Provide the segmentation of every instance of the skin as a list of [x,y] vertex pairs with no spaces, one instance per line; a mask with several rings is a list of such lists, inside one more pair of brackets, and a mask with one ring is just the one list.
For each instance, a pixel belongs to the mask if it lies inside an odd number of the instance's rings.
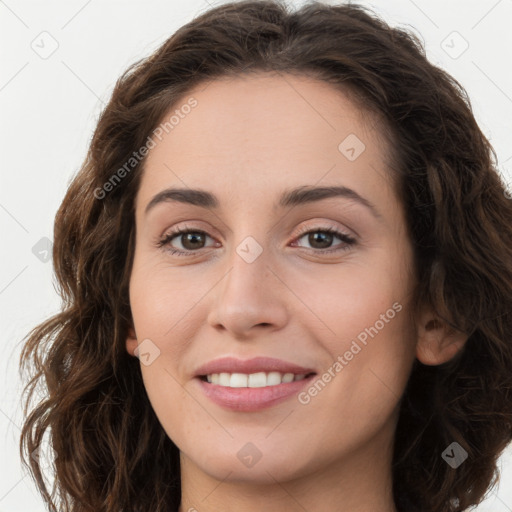
[[[146,338],[161,352],[149,365],[140,364],[145,387],[161,426],[180,449],[182,488],[180,512],[261,511],[262,503],[267,511],[396,511],[391,491],[392,446],[400,402],[415,356],[426,364],[439,364],[452,358],[466,339],[450,330],[426,307],[413,318],[411,300],[415,282],[412,270],[413,255],[404,212],[395,192],[386,163],[389,150],[377,125],[344,95],[330,85],[311,78],[263,73],[232,79],[219,79],[188,92],[199,104],[149,151],[136,201],[136,247],[130,285],[130,300],[134,324],[125,345],[130,354]],[[219,406],[204,395],[194,376],[198,366],[224,355],[246,359],[264,354],[315,369],[320,377],[344,354],[359,334],[376,323],[396,302],[403,308],[353,357],[307,405],[294,397],[259,412],[235,412]],[[348,186],[373,204],[381,217],[351,198],[336,197],[284,209],[274,206],[283,190],[301,186]],[[213,193],[220,201],[217,209],[175,202],[160,202],[146,214],[144,209],[155,195],[169,187],[202,189]],[[173,226],[205,231],[207,235],[193,246],[179,234],[169,244],[190,254],[178,257],[155,245]],[[321,251],[347,246],[335,235],[323,246],[298,230],[319,232],[329,226],[356,239],[356,244],[327,255]],[[365,143],[365,150],[351,162],[337,147],[351,133]],[[263,252],[250,264],[235,251],[248,235],[256,240]],[[261,452],[261,459],[250,468],[241,463],[236,453],[250,441]]]

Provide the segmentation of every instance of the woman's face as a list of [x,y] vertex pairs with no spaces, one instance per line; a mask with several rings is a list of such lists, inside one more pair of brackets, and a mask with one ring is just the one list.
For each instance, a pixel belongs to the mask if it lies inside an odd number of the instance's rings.
[[[182,452],[182,467],[220,479],[260,482],[297,478],[340,464],[389,455],[400,400],[415,357],[415,333],[409,313],[413,287],[411,244],[407,235],[404,212],[391,183],[386,162],[387,149],[378,128],[342,94],[324,82],[288,75],[261,74],[233,79],[220,79],[194,89],[164,117],[166,121],[178,109],[172,127],[155,132],[136,201],[136,247],[130,286],[130,299],[136,337],[127,339],[127,350],[132,354],[139,343],[142,374],[149,399],[165,431]],[[200,367],[223,358],[235,359],[209,370]],[[272,358],[277,361],[256,360],[252,366],[240,364],[254,358]],[[172,235],[176,229],[187,230],[188,234]]]

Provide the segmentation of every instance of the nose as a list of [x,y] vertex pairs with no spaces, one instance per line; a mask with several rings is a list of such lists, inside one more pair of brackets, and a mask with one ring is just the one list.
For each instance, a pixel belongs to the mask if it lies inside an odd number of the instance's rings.
[[232,337],[241,340],[246,340],[260,335],[265,328],[269,332],[282,329],[288,321],[290,293],[285,284],[285,279],[274,268],[267,255],[268,251],[264,250],[254,261],[246,260],[235,251],[230,261],[230,267],[218,285],[214,287],[212,305],[208,315],[208,324],[220,331],[224,330],[230,333]]

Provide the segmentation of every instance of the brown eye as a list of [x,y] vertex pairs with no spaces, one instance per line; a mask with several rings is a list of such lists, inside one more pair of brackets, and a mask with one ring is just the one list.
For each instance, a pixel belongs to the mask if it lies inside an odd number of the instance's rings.
[[308,241],[312,246],[313,248],[320,249],[324,249],[329,247],[332,243],[334,239],[333,234],[319,231],[308,234]]
[[[328,227],[322,228],[310,229],[304,232],[296,239],[297,241],[307,237],[307,241],[310,245],[312,250],[316,250],[322,253],[328,253],[347,250],[356,243],[355,239],[349,235],[341,232],[334,228]],[[338,245],[331,249],[332,243],[337,238],[344,243]]]
[[188,250],[195,250],[201,248],[204,243],[204,238],[205,234],[201,232],[189,232],[181,234],[179,238],[181,242],[183,247]]
[[[203,231],[183,228],[175,230],[167,234],[158,242],[157,246],[164,249],[172,254],[179,255],[186,255],[191,254],[198,250],[205,248],[205,242],[207,237],[210,238],[208,234]],[[175,247],[173,243],[178,243],[182,246]]]

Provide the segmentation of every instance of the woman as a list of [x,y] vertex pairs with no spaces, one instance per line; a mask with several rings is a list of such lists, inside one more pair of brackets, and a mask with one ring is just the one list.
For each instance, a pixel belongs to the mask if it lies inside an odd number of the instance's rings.
[[494,165],[492,148],[477,125],[461,85],[427,61],[420,43],[412,34],[390,27],[362,7],[312,4],[292,12],[280,3],[247,1],[221,5],[181,28],[150,57],[136,64],[121,77],[99,121],[86,161],[67,192],[55,221],[54,264],[65,305],[62,312],[31,331],[20,360],[35,367],[29,389],[44,377],[49,397],[28,415],[21,437],[20,452],[33,453],[48,428],[56,455],[54,488],[51,496],[43,483],[37,460],[30,458],[30,467],[50,508],[71,511],[300,511],[463,511],[480,501],[497,476],[496,459],[512,439],[512,205]]

